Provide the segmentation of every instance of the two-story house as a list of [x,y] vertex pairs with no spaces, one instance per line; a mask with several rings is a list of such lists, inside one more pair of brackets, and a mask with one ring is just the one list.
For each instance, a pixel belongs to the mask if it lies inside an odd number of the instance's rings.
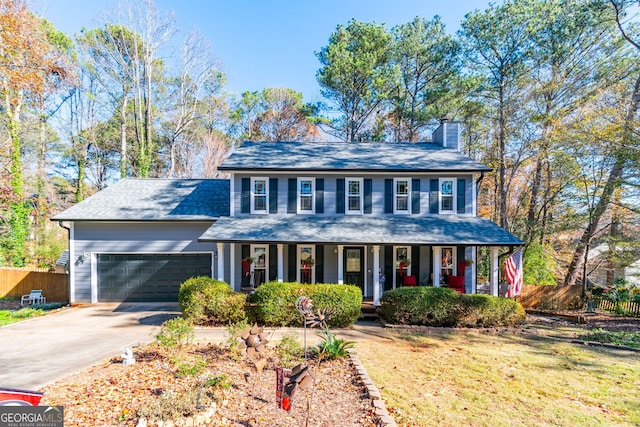
[[[460,126],[454,122],[444,122],[434,133],[432,143],[324,143],[298,142],[262,143],[244,142],[219,167],[230,175],[230,180],[124,180],[53,218],[70,229],[71,286],[72,301],[139,300],[175,300],[179,283],[190,276],[204,274],[226,281],[237,291],[254,287],[266,281],[354,284],[377,303],[382,291],[405,285],[449,285],[455,279],[462,282],[466,292],[476,292],[476,256],[478,246],[491,247],[491,294],[498,294],[498,248],[523,245],[521,241],[489,220],[477,216],[477,189],[479,180],[490,169],[464,155],[460,149]],[[462,276],[462,262],[470,265]]]

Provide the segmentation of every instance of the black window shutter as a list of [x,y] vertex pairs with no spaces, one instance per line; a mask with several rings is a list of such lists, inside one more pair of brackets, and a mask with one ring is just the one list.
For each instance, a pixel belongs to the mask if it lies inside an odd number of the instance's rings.
[[[242,287],[246,287],[250,286],[250,276],[243,271],[241,271],[242,277],[241,281],[241,285]],[[250,246],[248,245],[241,245],[241,258],[244,259],[250,256]]]
[[430,213],[435,214],[439,213],[439,195],[438,186],[439,182],[438,179],[431,179],[430,182],[430,198],[429,196]]
[[433,279],[432,281],[433,273],[433,250],[432,246],[427,246],[427,255],[426,260],[427,258],[429,267],[428,269],[428,280],[427,282],[429,285],[433,285]]
[[296,280],[297,254],[296,249],[298,248],[293,244],[288,246],[288,282],[295,282]]
[[466,210],[466,202],[465,198],[466,194],[466,179],[457,179],[457,213],[464,214]]
[[317,284],[321,284],[324,283],[324,266],[323,268],[324,262],[324,245],[316,245],[315,252],[316,256],[315,263],[315,279]]
[[371,214],[372,212],[372,179],[364,179],[364,214]]
[[385,200],[384,205],[385,209],[384,212],[387,213],[393,213],[393,179],[385,179]]
[[412,182],[411,206],[411,214],[420,214],[420,179],[413,179]]
[[273,281],[277,280],[277,267],[278,263],[277,254],[277,245],[269,245],[268,249],[269,251],[268,255],[269,257],[269,276],[268,280]]
[[393,246],[389,245],[384,245],[384,268],[385,280],[384,291],[389,290],[393,288],[394,261],[393,258]]
[[345,213],[345,179],[336,179],[336,213]]
[[288,202],[287,213],[297,213],[297,178],[288,178]]
[[277,213],[278,195],[278,178],[269,178],[269,213]]
[[420,246],[411,246],[411,274],[416,277],[417,284],[419,285],[420,279]]
[[[455,261],[456,268],[459,265],[460,261],[464,261],[465,259],[465,249],[466,247],[462,245],[458,245],[460,246],[457,246],[456,254],[457,260],[453,260]],[[457,275],[461,275],[459,274],[461,273],[458,268],[457,273]]]
[[315,193],[316,203],[316,213],[324,213],[324,179],[320,178],[316,178],[316,189]]
[[251,189],[250,178],[242,178],[241,183],[241,213],[250,213],[250,205]]

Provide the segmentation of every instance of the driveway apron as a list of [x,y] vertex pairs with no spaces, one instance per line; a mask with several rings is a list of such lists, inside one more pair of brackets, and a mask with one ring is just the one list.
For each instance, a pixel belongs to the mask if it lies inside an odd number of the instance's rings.
[[102,303],[89,306],[70,308],[41,317],[31,319],[0,327],[0,387],[38,390],[47,384],[108,358],[119,355],[125,347],[141,345],[152,341],[162,322],[179,315],[178,305],[170,303]]

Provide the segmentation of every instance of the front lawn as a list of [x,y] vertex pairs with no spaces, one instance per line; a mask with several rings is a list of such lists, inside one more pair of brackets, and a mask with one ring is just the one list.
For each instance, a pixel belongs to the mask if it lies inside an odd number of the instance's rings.
[[7,298],[1,298],[0,303],[0,326],[6,325],[30,318],[40,316],[46,314],[51,311],[59,309],[64,305],[60,303],[50,303],[28,307],[20,307],[19,300]]
[[387,334],[390,338],[358,343],[357,351],[370,376],[381,391],[390,413],[401,426],[429,426],[433,425],[464,426],[539,426],[543,425],[566,426],[640,426],[640,408],[637,395],[640,384],[640,358],[638,353],[607,348],[578,345],[541,336],[510,333],[492,334],[465,331],[426,333],[394,331]]

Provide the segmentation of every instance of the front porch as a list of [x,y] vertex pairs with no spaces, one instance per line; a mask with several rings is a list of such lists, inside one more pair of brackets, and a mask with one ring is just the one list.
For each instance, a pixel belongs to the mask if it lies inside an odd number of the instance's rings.
[[483,283],[489,283],[489,294],[498,296],[499,262],[500,247],[522,245],[520,240],[490,221],[473,216],[447,215],[417,217],[405,216],[370,217],[366,216],[251,216],[223,218],[210,227],[198,240],[204,242],[215,242],[217,247],[215,277],[229,283],[235,290],[269,281],[287,282],[352,284],[361,287],[364,297],[370,297],[377,305],[383,292],[405,285],[426,286],[451,286],[467,293],[477,293],[477,281],[478,250],[482,247],[488,248],[489,265],[484,268]]

